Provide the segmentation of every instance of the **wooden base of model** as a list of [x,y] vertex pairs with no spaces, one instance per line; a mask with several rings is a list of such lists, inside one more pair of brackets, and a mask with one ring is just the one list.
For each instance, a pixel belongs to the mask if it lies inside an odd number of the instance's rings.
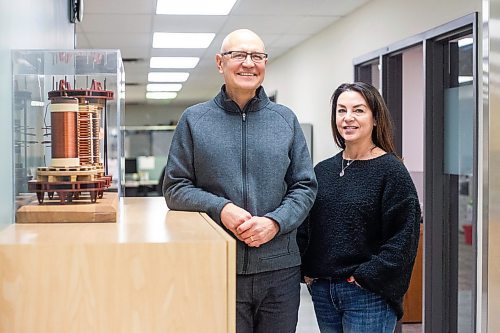
[[19,208],[16,213],[16,223],[74,223],[117,222],[118,200],[117,193],[108,192],[104,192],[100,200],[94,203],[89,203],[90,199],[84,195],[77,200],[72,200],[72,205],[61,205],[58,199],[52,200],[47,200],[41,206],[35,198],[32,202]]

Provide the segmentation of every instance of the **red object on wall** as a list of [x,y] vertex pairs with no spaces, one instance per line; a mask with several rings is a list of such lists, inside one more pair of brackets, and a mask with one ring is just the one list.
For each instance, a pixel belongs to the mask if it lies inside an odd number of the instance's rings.
[[464,224],[463,226],[465,241],[466,244],[471,245],[472,245],[472,225],[470,224]]

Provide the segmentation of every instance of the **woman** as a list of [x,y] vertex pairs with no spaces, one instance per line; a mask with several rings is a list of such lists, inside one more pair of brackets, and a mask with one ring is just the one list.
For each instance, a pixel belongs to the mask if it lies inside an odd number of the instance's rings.
[[408,287],[418,245],[420,212],[419,200],[413,183],[407,170],[394,151],[390,115],[383,99],[374,87],[365,83],[341,84],[333,93],[331,122],[335,143],[343,150],[338,154],[319,163],[315,168],[318,184],[318,195],[308,218],[300,228],[298,238],[303,258],[302,273],[311,293],[316,315],[321,332],[357,332],[362,333],[393,332],[397,321],[403,314],[402,299]]

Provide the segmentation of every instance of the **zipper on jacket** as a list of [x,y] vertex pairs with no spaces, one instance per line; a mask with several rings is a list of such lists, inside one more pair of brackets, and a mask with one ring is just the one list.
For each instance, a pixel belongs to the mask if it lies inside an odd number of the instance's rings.
[[[243,187],[243,200],[244,210],[248,210],[247,205],[248,207],[247,200],[247,165],[246,161],[247,155],[247,148],[246,150],[247,142],[247,137],[246,112],[242,110],[242,165]],[[243,273],[246,273],[248,268],[248,255],[249,247],[245,244],[244,252]]]

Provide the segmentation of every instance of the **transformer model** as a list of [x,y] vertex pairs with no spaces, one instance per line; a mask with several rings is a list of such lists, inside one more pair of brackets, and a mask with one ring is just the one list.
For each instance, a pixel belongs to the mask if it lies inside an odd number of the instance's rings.
[[50,128],[51,142],[51,162],[49,167],[38,167],[36,173],[36,179],[28,181],[28,191],[36,193],[39,204],[43,204],[46,192],[49,199],[53,199],[55,193],[61,204],[71,202],[75,199],[82,199],[82,194],[88,193],[92,203],[103,196],[103,191],[111,185],[111,176],[106,175],[105,168],[102,158],[101,143],[106,142],[105,124],[106,102],[113,99],[113,92],[103,89],[100,82],[92,80],[90,89],[71,89],[70,83],[65,80],[59,80],[59,88],[48,93],[51,124]]

